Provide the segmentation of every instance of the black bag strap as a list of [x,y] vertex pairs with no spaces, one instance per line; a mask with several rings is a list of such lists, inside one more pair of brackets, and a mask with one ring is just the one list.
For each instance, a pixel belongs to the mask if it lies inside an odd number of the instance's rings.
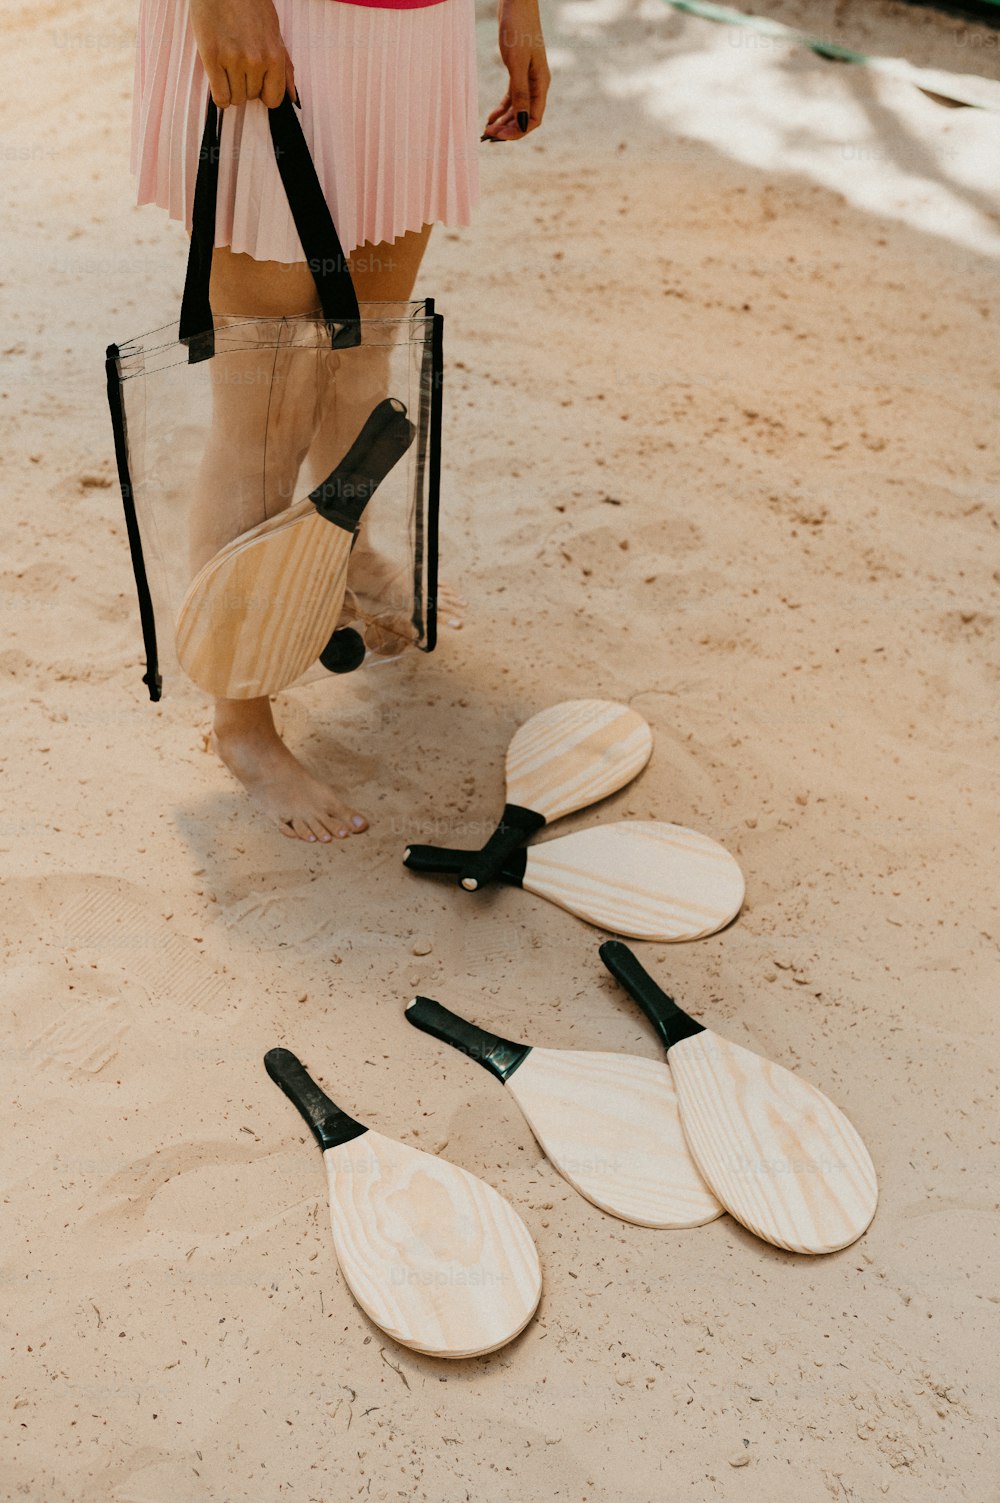
[[[281,105],[267,111],[276,161],[299,238],[316,285],[324,319],[330,327],[332,349],[352,347],[361,343],[360,311],[349,268],[290,95],[286,93]],[[209,91],[193,201],[192,231],[179,324],[178,340],[188,346],[190,364],[212,357],[215,352],[214,323],[208,295],[215,235],[221,128],[219,113]]]

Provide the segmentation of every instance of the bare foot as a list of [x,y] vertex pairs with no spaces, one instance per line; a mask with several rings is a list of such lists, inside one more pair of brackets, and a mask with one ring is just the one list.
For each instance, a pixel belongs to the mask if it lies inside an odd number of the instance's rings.
[[226,767],[241,782],[258,808],[276,822],[283,835],[309,842],[327,842],[367,830],[369,821],[352,809],[329,787],[312,776],[284,745],[275,728],[268,698],[244,701],[217,700],[213,744]]
[[461,629],[464,622],[464,614],[467,601],[459,595],[445,583],[439,581],[437,600],[437,611],[438,621],[454,629]]

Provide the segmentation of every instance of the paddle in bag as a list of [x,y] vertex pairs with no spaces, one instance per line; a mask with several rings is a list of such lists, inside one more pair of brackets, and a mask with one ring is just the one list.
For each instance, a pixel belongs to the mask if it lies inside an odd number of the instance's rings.
[[316,311],[296,317],[213,314],[210,301],[221,131],[228,128],[209,95],[193,205],[193,225],[179,328],[164,327],[107,349],[105,365],[117,463],[139,602],[150,698],[156,700],[181,669],[201,690],[222,698],[251,698],[397,656],[407,647],[435,647],[443,322],[431,299],[360,304],[291,99],[267,113],[276,162],[316,291]]

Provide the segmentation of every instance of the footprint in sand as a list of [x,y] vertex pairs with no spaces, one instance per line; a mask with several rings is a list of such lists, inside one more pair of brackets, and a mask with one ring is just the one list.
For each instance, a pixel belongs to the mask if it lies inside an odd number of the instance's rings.
[[92,968],[52,959],[21,963],[6,968],[0,980],[0,1004],[21,1056],[38,1068],[57,1066],[72,1074],[96,1075],[117,1056],[121,1041],[127,1032],[132,1000],[123,996],[122,977],[105,975]]
[[200,942],[176,929],[137,886],[109,876],[83,873],[7,882],[0,898],[0,913],[6,933],[25,935],[24,946],[34,956],[68,957],[83,970],[90,966],[113,977],[119,972],[154,998],[169,998],[187,1008],[212,1013],[226,998],[226,984],[220,971],[203,952]]
[[[109,1227],[114,1236],[128,1241],[129,1257],[135,1254],[135,1236],[146,1234],[158,1254],[185,1258],[195,1244],[205,1253],[215,1245],[232,1248],[251,1239],[286,1215],[288,1152],[248,1137],[242,1140],[204,1139],[177,1142],[137,1158],[94,1187],[93,1202],[102,1204],[86,1221],[89,1228]],[[242,1208],[238,1219],[233,1216],[234,1196]]]

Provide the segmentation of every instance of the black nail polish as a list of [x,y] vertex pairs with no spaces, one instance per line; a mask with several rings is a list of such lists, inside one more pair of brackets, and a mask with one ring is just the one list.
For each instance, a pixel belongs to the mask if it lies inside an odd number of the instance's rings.
[[519,128],[522,132],[526,132],[528,127],[528,112],[524,111],[519,111],[517,114],[517,123]]

